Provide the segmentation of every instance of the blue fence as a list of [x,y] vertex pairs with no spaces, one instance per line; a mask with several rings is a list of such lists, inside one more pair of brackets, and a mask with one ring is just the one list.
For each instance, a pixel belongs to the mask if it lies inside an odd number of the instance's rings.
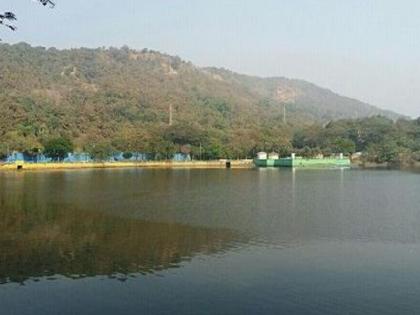
[[79,162],[91,162],[92,160],[89,154],[85,153],[69,153],[65,159],[64,158],[64,162],[74,162],[72,163]]
[[[53,159],[46,156],[42,154],[31,155],[19,152],[14,152],[9,154],[5,160],[6,163],[13,163],[22,161],[28,163],[44,163],[53,162]],[[148,161],[153,160],[152,155],[147,153],[133,152],[129,154],[122,152],[115,152],[112,156],[105,160],[109,162],[128,161]],[[93,160],[88,153],[69,153],[62,162],[68,163],[87,162],[92,162]],[[182,153],[177,153],[172,156],[171,160],[176,161],[191,161],[191,155]]]
[[152,160],[151,156],[150,155],[146,153],[134,152],[130,152],[130,154],[131,156],[127,158],[124,157],[125,153],[121,152],[116,152],[118,153],[114,153],[112,157],[109,159],[112,161],[145,161]]
[[172,159],[174,161],[191,161],[191,156],[188,154],[181,153],[178,153],[174,154],[174,155]]

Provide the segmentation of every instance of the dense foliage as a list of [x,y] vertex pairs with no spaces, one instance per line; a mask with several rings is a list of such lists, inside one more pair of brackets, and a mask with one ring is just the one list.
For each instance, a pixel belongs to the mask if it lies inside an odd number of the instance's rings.
[[411,120],[401,119],[395,122],[383,117],[377,116],[368,118],[356,120],[341,120],[329,123],[325,126],[318,125],[314,125],[298,131],[294,135],[292,143],[294,147],[310,154],[321,152],[327,155],[334,153],[339,153],[352,154],[356,152],[364,153],[362,157],[365,160],[378,163],[388,162],[397,163],[404,163],[412,161],[420,161],[420,118],[416,120]]
[[[96,159],[101,159],[116,151],[123,152],[144,152],[157,159],[169,158],[175,152],[190,153],[194,158],[211,159],[226,157],[231,158],[251,157],[258,151],[277,151],[283,154],[289,153],[294,145],[308,154],[317,147],[323,150],[328,145],[320,142],[308,143],[304,135],[309,130],[316,129],[332,120],[382,115],[395,120],[400,116],[348,98],[342,97],[303,81],[275,78],[265,79],[240,75],[221,69],[202,69],[178,58],[147,50],[137,51],[124,47],[120,49],[113,48],[58,50],[54,48],[33,47],[22,43],[14,45],[0,44],[0,156],[15,150],[28,153],[43,152],[51,139],[62,138],[71,140],[75,150],[89,153]],[[328,143],[331,151],[353,152],[360,149],[360,143],[356,143],[352,137],[342,137]],[[328,124],[325,130],[343,122]],[[171,125],[169,108],[173,108]],[[364,120],[354,120],[355,125]]]
[[70,140],[65,138],[60,137],[58,138],[50,139],[50,140],[46,142],[44,149],[44,154],[54,160],[63,160],[67,155],[67,154],[72,152],[73,150],[73,145]]

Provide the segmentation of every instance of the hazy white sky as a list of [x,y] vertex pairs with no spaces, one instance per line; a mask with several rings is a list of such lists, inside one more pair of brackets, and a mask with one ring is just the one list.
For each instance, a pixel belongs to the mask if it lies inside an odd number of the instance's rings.
[[53,10],[49,10],[30,0],[1,0],[0,11],[12,10],[18,14],[18,32],[12,33],[4,29],[0,31],[0,37],[6,42],[26,41],[30,44],[63,48],[85,46],[89,47],[126,45],[140,49],[145,47],[177,55],[198,65],[223,67],[243,73],[264,76],[282,76],[304,79],[342,94],[411,116],[420,116],[420,1],[414,0],[192,0],[56,0],[58,6]]

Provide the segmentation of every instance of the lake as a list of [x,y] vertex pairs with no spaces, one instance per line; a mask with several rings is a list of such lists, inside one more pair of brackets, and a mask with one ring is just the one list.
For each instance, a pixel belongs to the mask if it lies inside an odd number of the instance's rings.
[[122,170],[102,170],[0,173],[0,315],[51,314],[411,314],[420,313],[420,173],[396,171],[251,169],[247,170],[161,170],[126,169]]

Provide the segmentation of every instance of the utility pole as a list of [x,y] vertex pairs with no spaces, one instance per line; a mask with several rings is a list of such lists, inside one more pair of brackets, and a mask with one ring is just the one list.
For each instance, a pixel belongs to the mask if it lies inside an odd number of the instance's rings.
[[172,126],[173,122],[173,108],[171,103],[169,106],[169,126]]
[[287,123],[286,112],[286,105],[287,104],[283,103],[283,123],[285,124]]
[[283,124],[286,124],[287,123],[286,112],[286,103],[283,101],[282,100],[282,92],[280,87],[278,87],[277,90],[277,97],[278,101],[282,102],[283,105]]

